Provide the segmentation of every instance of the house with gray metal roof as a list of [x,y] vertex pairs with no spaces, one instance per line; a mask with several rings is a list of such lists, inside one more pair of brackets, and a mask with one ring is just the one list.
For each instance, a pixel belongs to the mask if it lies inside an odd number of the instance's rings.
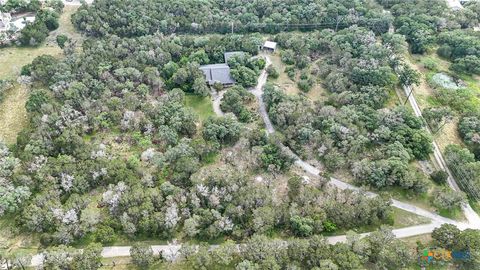
[[225,86],[234,84],[235,80],[231,77],[230,71],[230,67],[225,63],[221,63],[223,64],[213,64],[200,66],[200,71],[201,69],[205,76],[206,81],[210,85],[212,85],[216,82],[218,82]]

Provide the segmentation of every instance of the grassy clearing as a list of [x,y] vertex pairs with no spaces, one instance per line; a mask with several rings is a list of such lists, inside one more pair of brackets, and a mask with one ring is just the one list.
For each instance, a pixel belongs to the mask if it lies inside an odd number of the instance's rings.
[[430,106],[429,101],[429,97],[432,97],[434,94],[433,90],[428,84],[426,74],[430,71],[425,68],[425,66],[422,61],[423,60],[422,56],[414,55],[410,55],[410,57],[406,57],[407,63],[409,63],[411,67],[422,74],[420,81],[420,85],[414,87],[414,94],[419,106],[423,110]]
[[51,55],[59,57],[62,53],[61,49],[56,45],[49,45],[45,44],[38,47],[9,47],[0,49],[0,66],[2,67],[0,70],[0,78],[5,79],[9,79],[14,80],[18,77],[23,66],[32,62],[32,60],[41,55]]
[[327,100],[328,96],[327,90],[324,89],[321,83],[322,82],[317,82],[307,94],[306,92],[306,96],[310,98],[313,101],[323,101]]
[[456,220],[466,220],[465,216],[464,216],[462,211],[460,207],[458,207],[451,210],[445,209],[439,209],[438,214],[444,217]]
[[391,188],[385,189],[385,192],[390,195],[394,198],[400,201],[407,202],[414,205],[422,208],[429,211],[435,211],[435,208],[431,206],[430,202],[430,198],[427,193],[419,194],[417,194],[411,191],[403,189],[399,187],[389,187]]
[[[19,76],[22,67],[30,63],[37,57],[41,55],[51,55],[55,57],[62,57],[62,51],[57,45],[55,39],[58,34],[66,34],[76,40],[80,39],[81,35],[76,32],[70,20],[71,16],[78,7],[66,6],[59,20],[60,26],[56,31],[52,32],[45,43],[38,47],[16,47],[14,46],[0,49],[0,79],[6,79],[14,81]],[[0,139],[9,144],[16,142],[16,136],[28,123],[27,114],[25,108],[25,103],[28,97],[28,91],[26,87],[15,83],[13,88],[6,93],[3,101],[0,105]]]
[[[422,243],[425,247],[433,247],[435,246],[432,242],[431,234],[423,234],[425,235],[420,235],[401,239],[409,248],[412,253],[412,256],[417,256],[416,254],[417,244],[418,242]],[[457,269],[454,265],[446,263],[445,265],[434,264],[432,263],[423,268],[426,270],[452,270]],[[410,265],[403,270],[417,270],[422,269],[416,260],[415,262]]]
[[205,121],[208,117],[213,116],[215,115],[211,99],[208,97],[203,97],[196,95],[190,94],[186,94],[185,97],[185,105],[190,107],[199,115],[201,122]]
[[[25,108],[25,103],[28,97],[28,91],[26,87],[18,84],[19,83],[14,83],[14,87],[7,92],[3,101],[0,105],[0,139],[10,144],[15,142],[16,136],[27,124],[27,114]],[[6,79],[16,81],[16,79],[20,74],[21,68],[25,65],[30,63],[38,56],[46,54],[58,57],[61,55],[61,50],[56,46],[45,46],[31,48],[23,47],[10,47],[0,49],[0,66],[2,67],[0,70],[0,79]]]
[[15,86],[7,92],[3,101],[0,105],[0,139],[8,144],[12,144],[16,142],[16,137],[19,132],[28,124],[27,113],[25,107],[25,103],[28,97],[28,91],[26,87],[22,85],[15,84]]
[[298,95],[300,92],[296,85],[296,83],[290,79],[285,71],[286,66],[281,60],[280,53],[278,52],[269,56],[272,62],[272,64],[279,73],[279,77],[276,79],[268,79],[280,87],[285,90],[285,92],[289,95]]
[[[450,75],[449,67],[451,63],[441,58],[435,53],[425,55],[409,55],[406,60],[410,62],[411,66],[422,74],[421,83],[418,87],[415,87],[414,92],[416,98],[419,105],[422,110],[429,107],[442,106],[435,97],[434,93],[434,89],[430,86],[428,82],[435,73],[442,72]],[[458,144],[463,145],[463,142],[458,132],[457,128],[459,119],[456,116],[452,122],[444,126],[442,130],[434,134],[434,139],[438,144],[441,151],[443,152],[446,147],[451,144]],[[475,84],[475,81],[470,81],[470,83],[464,79],[469,87]],[[480,92],[480,85],[479,87],[479,94]]]
[[424,217],[420,216],[414,214],[397,208],[393,208],[394,218],[394,222],[393,227],[396,228],[400,228],[429,223],[431,221],[430,220]]
[[[319,101],[326,100],[328,96],[327,92],[322,86],[321,81],[317,81],[313,86],[308,93],[303,93],[298,87],[296,82],[290,79],[285,71],[286,65],[282,62],[280,56],[278,52],[269,56],[272,62],[272,65],[276,68],[279,73],[279,77],[276,79],[269,79],[269,81],[277,85],[284,90],[287,95],[304,95],[313,101]],[[297,70],[297,74],[296,79],[298,82],[300,75],[301,71]]]
[[[186,270],[191,269],[191,266],[184,262],[166,263],[157,263],[153,265],[148,268],[140,268],[136,266],[131,263],[131,259],[128,257],[118,257],[114,258],[110,258],[102,259],[103,266],[98,269],[103,270],[138,270],[142,269],[149,270]],[[233,267],[225,269],[234,269]]]
[[102,264],[103,266],[99,269],[104,270],[119,270],[134,269],[138,269],[133,264],[132,266],[130,257],[117,257],[113,258],[103,258],[102,260]]
[[464,146],[463,140],[461,138],[457,127],[458,127],[459,118],[455,117],[452,122],[449,123],[444,126],[440,131],[435,134],[434,133],[434,138],[438,145],[441,151],[444,152],[445,148],[449,145],[451,144],[455,144]]

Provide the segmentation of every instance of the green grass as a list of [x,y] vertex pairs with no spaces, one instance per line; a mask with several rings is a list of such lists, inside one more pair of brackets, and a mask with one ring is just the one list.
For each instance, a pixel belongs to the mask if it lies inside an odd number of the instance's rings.
[[0,105],[0,140],[2,140],[8,144],[12,144],[16,142],[16,138],[18,133],[28,125],[28,120],[27,113],[25,107],[25,103],[28,97],[28,91],[26,87],[15,83],[13,88],[7,91],[2,103]]
[[464,218],[462,211],[459,207],[449,210],[450,209],[439,209],[438,214],[444,217],[456,220]]
[[480,202],[474,200],[470,198],[469,198],[468,202],[475,212],[480,213]]
[[203,163],[207,165],[209,164],[213,164],[217,161],[218,157],[218,153],[217,152],[213,152],[208,154],[207,154],[203,161]]
[[394,218],[394,222],[393,227],[396,228],[402,228],[415,225],[426,224],[430,222],[430,220],[426,218],[406,211],[393,207]]
[[390,187],[386,189],[384,189],[384,190],[386,194],[391,195],[393,199],[394,198],[404,202],[408,202],[409,203],[425,209],[428,210],[434,210],[434,209],[430,204],[430,199],[427,193],[418,194],[410,190],[406,190],[400,187]]
[[473,90],[478,94],[480,94],[480,81],[478,77],[471,76],[469,75],[460,75],[459,77],[466,83],[467,87]]
[[57,57],[61,56],[62,52],[60,48],[56,45],[48,45],[44,44],[38,47],[9,47],[0,49],[0,66],[2,67],[0,70],[0,79],[9,79],[16,80],[17,76],[20,75],[21,68],[25,65],[30,63],[37,57],[41,55],[51,55]]
[[212,101],[211,101],[210,97],[203,97],[196,95],[190,94],[186,94],[185,97],[185,105],[192,108],[198,115],[199,116],[201,121],[205,121],[208,117],[213,116],[215,115],[213,109]]

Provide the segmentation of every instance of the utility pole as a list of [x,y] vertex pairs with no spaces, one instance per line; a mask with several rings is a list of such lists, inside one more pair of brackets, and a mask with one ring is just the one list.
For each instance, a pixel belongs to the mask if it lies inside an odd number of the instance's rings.
[[234,22],[232,22],[231,25],[231,32],[233,35],[234,31]]

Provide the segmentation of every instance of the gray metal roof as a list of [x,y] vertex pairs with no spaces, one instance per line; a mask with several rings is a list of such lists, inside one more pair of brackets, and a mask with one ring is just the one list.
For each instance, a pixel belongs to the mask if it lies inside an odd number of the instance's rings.
[[230,68],[227,64],[223,63],[221,64],[216,64],[206,65],[200,66],[200,70],[202,70],[205,76],[205,78],[209,85],[213,85],[215,82],[219,82],[223,84],[234,84],[235,80],[231,77],[230,72]]
[[228,63],[228,61],[230,58],[238,55],[239,56],[244,56],[245,54],[245,52],[241,51],[234,51],[232,52],[225,52],[224,55],[225,63]]

